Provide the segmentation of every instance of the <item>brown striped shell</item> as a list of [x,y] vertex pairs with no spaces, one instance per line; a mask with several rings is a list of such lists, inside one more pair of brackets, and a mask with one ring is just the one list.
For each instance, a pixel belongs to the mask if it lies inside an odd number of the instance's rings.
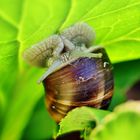
[[83,106],[88,106],[98,108],[107,108],[111,100],[113,92],[114,83],[113,81],[112,66],[108,57],[104,49],[105,48],[98,48],[94,50],[94,53],[101,53],[103,54],[102,58],[93,58],[83,57],[79,58],[70,64],[69,64],[54,72],[47,77],[43,80],[43,84],[45,88],[46,96],[46,105],[49,112],[54,119],[58,122],[67,114],[67,112],[76,107]]

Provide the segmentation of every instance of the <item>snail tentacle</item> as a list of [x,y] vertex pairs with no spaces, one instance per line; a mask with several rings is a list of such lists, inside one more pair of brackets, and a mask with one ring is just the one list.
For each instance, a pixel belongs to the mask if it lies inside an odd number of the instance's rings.
[[79,51],[75,51],[71,53],[71,57],[74,58],[86,57],[91,58],[101,58],[102,57],[102,53],[95,53],[85,52]]
[[98,46],[91,46],[84,51],[87,52],[88,54],[88,52],[92,53],[97,50],[102,48],[104,47]]
[[70,41],[63,36],[59,36],[62,38],[64,44],[65,50],[66,51],[71,51],[75,49],[75,45]]

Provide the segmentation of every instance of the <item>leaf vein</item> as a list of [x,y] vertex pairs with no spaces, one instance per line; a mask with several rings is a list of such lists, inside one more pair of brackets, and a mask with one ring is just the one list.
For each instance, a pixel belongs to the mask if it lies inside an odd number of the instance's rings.
[[122,8],[115,10],[111,11],[98,15],[97,16],[85,19],[85,21],[87,21],[95,19],[100,17],[103,16],[114,13],[118,12],[122,10],[124,10],[130,8],[134,6],[136,6],[140,4],[140,2],[134,4],[132,4],[128,6],[126,6]]

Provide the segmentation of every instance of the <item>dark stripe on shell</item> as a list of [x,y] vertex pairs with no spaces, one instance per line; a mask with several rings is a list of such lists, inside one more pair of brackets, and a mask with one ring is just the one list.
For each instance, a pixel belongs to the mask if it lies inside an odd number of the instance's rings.
[[69,65],[65,66],[61,69],[49,75],[43,82],[45,88],[46,96],[46,105],[50,113],[57,122],[59,122],[61,118],[63,118],[68,111],[76,107],[81,106],[89,106],[99,108],[104,108],[108,106],[110,102],[111,98],[113,94],[113,88],[114,84],[113,81],[112,66],[108,57],[104,49],[102,48],[98,48],[98,49],[94,51],[98,53],[103,53],[103,57],[101,58],[80,58],[76,60]]

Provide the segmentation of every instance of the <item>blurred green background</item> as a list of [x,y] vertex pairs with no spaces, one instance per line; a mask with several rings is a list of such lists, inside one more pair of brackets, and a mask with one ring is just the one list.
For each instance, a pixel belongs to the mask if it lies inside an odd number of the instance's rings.
[[0,140],[35,140],[50,139],[54,133],[56,128],[56,124],[51,118],[45,108],[44,101],[44,90],[42,84],[38,85],[37,81],[42,74],[44,73],[45,69],[41,69],[30,66],[25,63],[22,57],[22,54],[25,49],[38,42],[44,39],[50,35],[56,33],[73,24],[80,21],[88,23],[96,31],[96,40],[94,44],[104,46],[106,49],[114,67],[115,89],[113,99],[109,108],[111,110],[117,105],[127,100],[126,92],[140,79],[140,0],[64,0],[0,0]]

